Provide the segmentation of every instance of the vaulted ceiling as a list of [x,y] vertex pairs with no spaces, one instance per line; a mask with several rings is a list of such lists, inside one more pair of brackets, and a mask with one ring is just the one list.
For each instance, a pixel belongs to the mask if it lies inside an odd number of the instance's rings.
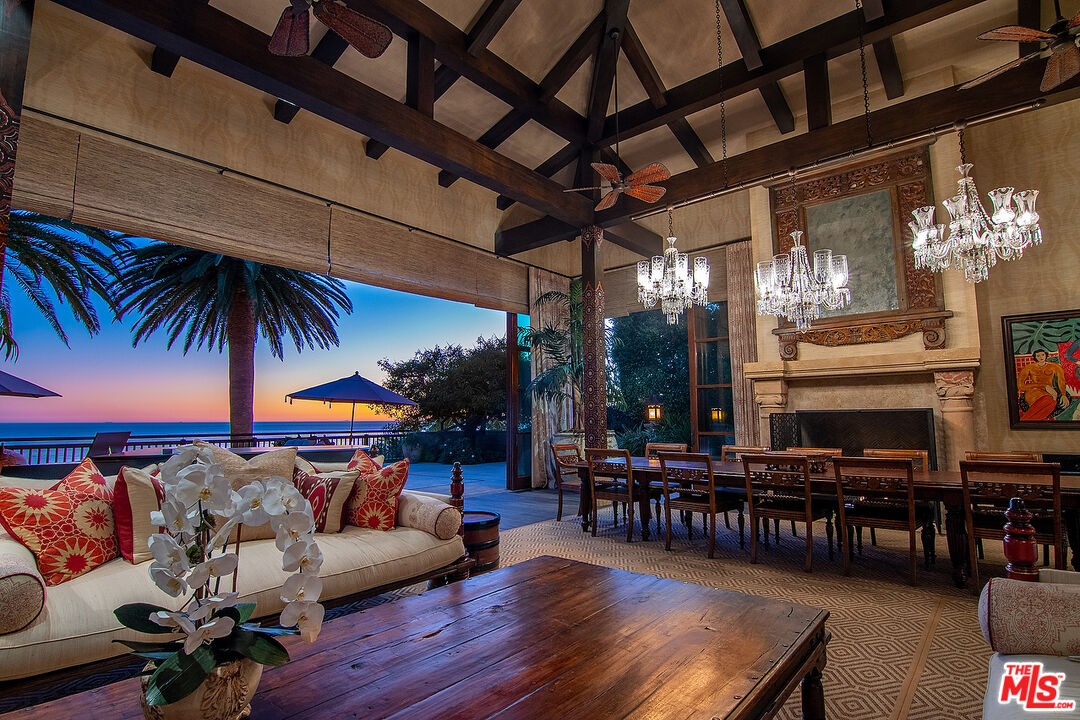
[[[496,252],[514,254],[574,236],[587,223],[609,227],[612,242],[646,255],[660,248],[660,236],[631,221],[647,206],[625,197],[613,209],[595,214],[591,195],[562,192],[567,186],[596,184],[589,162],[600,157],[632,169],[659,160],[673,171],[663,203],[685,201],[866,146],[859,40],[865,43],[875,145],[1037,99],[1041,61],[973,90],[958,91],[955,86],[1017,56],[1015,44],[977,42],[976,34],[1006,23],[1040,24],[1038,0],[863,0],[861,13],[850,1],[721,0],[719,17],[712,0],[343,0],[348,6],[390,26],[396,37],[379,59],[365,58],[317,21],[311,23],[311,57],[285,58],[271,55],[266,47],[285,0],[56,0],[155,45],[152,69],[169,76],[178,62],[197,62],[275,96],[274,117],[287,124],[300,112],[313,112],[367,136],[367,156],[378,159],[386,152],[405,152],[440,168],[437,187],[471,181],[497,192],[496,206],[505,212],[516,202],[532,208],[540,216],[497,235]],[[1078,84],[1075,79],[1048,97],[1051,102],[1075,97]],[[717,64],[717,23],[723,39],[723,90]],[[722,163],[722,124],[726,124],[728,163]],[[616,127],[620,137],[618,158],[614,152]]]

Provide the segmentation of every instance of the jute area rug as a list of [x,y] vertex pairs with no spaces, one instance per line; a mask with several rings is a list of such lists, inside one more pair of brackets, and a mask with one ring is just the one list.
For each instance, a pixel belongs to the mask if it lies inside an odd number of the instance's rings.
[[[749,563],[749,537],[746,549],[739,549],[738,529],[728,530],[718,523],[715,559],[708,559],[699,515],[691,538],[677,520],[671,552],[664,549],[663,538],[651,540],[643,543],[635,526],[635,542],[627,544],[625,524],[613,527],[611,509],[601,509],[600,531],[596,539],[581,531],[578,518],[542,522],[501,532],[501,565],[506,566],[544,554],[829,609],[827,627],[832,633],[824,679],[828,717],[846,720],[956,720],[980,718],[990,652],[978,630],[976,592],[953,587],[945,537],[937,536],[937,565],[925,572],[920,560],[918,586],[908,584],[906,534],[878,530],[878,547],[871,546],[865,530],[863,555],[856,555],[850,576],[843,576],[839,552],[829,561],[823,522],[816,523],[813,573],[802,571],[805,549],[802,525],[797,538],[792,537],[790,524],[781,523],[780,544],[760,549],[758,564]],[[985,563],[979,563],[983,578],[1000,573],[1005,563],[998,543],[987,543]],[[778,717],[792,719],[801,717],[797,690]]]

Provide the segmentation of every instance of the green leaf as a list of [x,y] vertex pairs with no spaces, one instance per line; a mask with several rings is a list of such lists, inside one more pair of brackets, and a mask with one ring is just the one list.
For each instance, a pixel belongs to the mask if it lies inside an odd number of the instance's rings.
[[170,652],[160,651],[161,652],[145,651],[132,651],[130,654],[137,657],[145,658],[151,660],[165,660],[175,655],[177,651],[174,650]]
[[176,652],[180,647],[180,641],[168,642],[144,642],[125,640],[113,640],[112,642],[122,644],[137,653],[154,652]]
[[148,617],[153,613],[160,611],[169,611],[165,608],[147,603],[133,603],[121,606],[114,611],[114,615],[124,626],[142,633],[155,634],[170,634],[174,632],[174,628],[164,627],[152,622]]
[[261,632],[242,628],[234,631],[230,637],[223,639],[229,642],[223,648],[236,652],[260,664],[274,666],[283,665],[290,660],[287,650],[278,641]]
[[163,662],[151,677],[146,687],[146,700],[148,705],[163,705],[175,702],[192,693],[205,679],[216,665],[214,654],[207,646],[201,645],[190,655],[179,651]]
[[256,608],[256,603],[243,603],[235,605],[235,607],[239,612],[239,618],[238,625],[247,622],[253,614]]
[[294,628],[262,627],[257,624],[252,623],[248,623],[241,626],[244,629],[259,633],[275,636],[290,635],[298,635],[300,631]]

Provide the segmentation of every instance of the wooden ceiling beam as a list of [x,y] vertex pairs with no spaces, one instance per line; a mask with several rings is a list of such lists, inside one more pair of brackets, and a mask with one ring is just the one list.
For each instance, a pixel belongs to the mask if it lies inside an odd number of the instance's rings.
[[525,203],[570,224],[581,226],[592,222],[592,206],[587,199],[564,193],[561,186],[397,101],[309,57],[279,57],[267,52],[269,36],[214,7],[195,0],[59,0],[58,4],[84,14],[152,44],[160,46],[215,71],[403,151],[419,159],[454,172],[485,187]]
[[[525,114],[512,110],[505,115],[476,141],[486,147],[495,149],[528,121],[528,117]],[[438,181],[441,187],[449,187],[460,177],[453,173],[444,170],[439,172]]]
[[433,117],[435,97],[434,90],[435,56],[433,43],[423,35],[416,34],[408,39],[407,58],[406,91],[405,104],[429,117]]
[[487,49],[474,56],[468,52],[468,36],[419,0],[344,0],[349,7],[388,25],[394,33],[406,36],[411,32],[417,32],[434,42],[436,59],[444,65],[555,133],[569,141],[583,143],[585,133],[585,118],[560,101],[541,102],[539,85]]
[[708,149],[686,119],[682,118],[668,123],[669,128],[684,150],[698,167],[710,165],[715,161]]
[[[1044,64],[1036,61],[999,77],[995,82],[964,90],[956,86],[891,105],[873,112],[871,118],[876,146],[882,147],[915,134],[950,125],[958,121],[1025,105],[1042,98],[1050,105],[1080,97],[1080,75],[1049,93],[1040,92],[1039,87]],[[860,116],[731,157],[728,162],[729,186],[762,182],[793,167],[804,167],[825,158],[840,158],[865,145],[865,120]],[[724,186],[721,163],[690,170],[674,176],[664,183],[667,189],[664,202],[678,203],[702,197]],[[654,207],[631,198],[622,198],[615,208],[596,214],[596,224],[603,226],[618,224]]]
[[808,130],[813,131],[826,127],[832,123],[831,106],[831,99],[827,60],[825,56],[821,54],[804,60],[804,85],[806,100]]
[[[751,71],[763,68],[762,49],[757,34],[743,0],[720,0],[720,4],[740,50],[745,68]],[[774,81],[758,88],[779,131],[783,134],[794,130],[794,117],[778,83]]]
[[440,65],[435,72],[435,99],[437,100],[449,90],[461,75],[448,66],[444,65]]
[[365,155],[371,159],[379,159],[389,148],[389,146],[370,137],[365,145]]
[[476,57],[484,50],[503,26],[522,0],[490,0],[477,20],[469,30],[466,46],[468,53]]
[[867,23],[884,17],[885,13],[883,0],[862,0],[863,13]]
[[604,13],[600,12],[586,27],[548,72],[540,84],[540,100],[546,102],[555,97],[586,60],[595,53],[600,43],[604,28]]
[[873,43],[873,50],[886,93],[887,98],[891,100],[903,96],[905,91],[903,78],[892,37]]
[[[1025,27],[1042,29],[1041,18],[1041,4],[1040,0],[1017,0],[1017,24]],[[1023,57],[1039,49],[1040,43],[1019,43],[1018,57]]]
[[795,126],[793,114],[778,83],[770,83],[758,89],[779,131],[783,134],[793,131]]
[[591,85],[587,116],[587,126],[586,139],[591,143],[598,139],[603,131],[607,110],[610,101],[617,61],[627,19],[629,0],[606,0],[604,12],[605,19],[603,33],[596,55]]
[[[579,154],[579,149],[575,144],[571,143],[566,145],[534,169],[540,175],[550,178],[575,160]],[[496,205],[499,210],[506,210],[516,201],[506,196],[501,195],[497,198]]]
[[[544,218],[504,230],[497,231],[495,237],[495,254],[509,256],[558,242],[575,240],[580,234],[581,228],[557,221],[549,216]],[[650,257],[662,253],[663,239],[660,235],[637,224],[629,222],[605,229],[605,239],[644,257]]]
[[[331,68],[338,61],[348,47],[348,43],[339,35],[332,30],[328,30],[310,55]],[[280,122],[287,124],[294,119],[300,108],[280,99],[275,102],[274,118]]]
[[[724,69],[725,87],[724,98],[731,99],[802,71],[805,59],[821,54],[831,59],[858,49],[859,28],[865,23],[859,12],[852,11],[762,49],[765,65],[757,70],[750,71],[741,60],[726,64]],[[664,125],[674,118],[681,118],[719,103],[719,70],[714,70],[666,91],[667,104],[660,109],[648,99],[621,111],[619,121],[621,138],[627,139]],[[865,25],[865,42],[872,44],[979,3],[982,0],[908,0],[902,3],[890,3],[885,16]],[[609,145],[614,142],[615,117],[609,116],[598,144]]]
[[[180,56],[165,49],[155,46],[151,56],[150,69],[154,72],[167,77],[171,77],[178,63]],[[201,0],[207,2],[210,0]]]

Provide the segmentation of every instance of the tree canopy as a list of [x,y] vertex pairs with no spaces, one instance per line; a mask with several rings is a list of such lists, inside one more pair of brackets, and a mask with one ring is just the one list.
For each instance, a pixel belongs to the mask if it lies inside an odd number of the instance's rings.
[[485,430],[490,423],[505,419],[506,392],[505,388],[506,356],[505,340],[501,338],[481,338],[473,348],[466,348],[454,344],[418,350],[412,358],[397,363],[383,358],[378,364],[387,374],[386,387],[416,402],[416,406],[390,406],[379,408],[399,420],[401,429],[409,431],[425,429],[433,425],[439,430],[458,429],[470,438]]

